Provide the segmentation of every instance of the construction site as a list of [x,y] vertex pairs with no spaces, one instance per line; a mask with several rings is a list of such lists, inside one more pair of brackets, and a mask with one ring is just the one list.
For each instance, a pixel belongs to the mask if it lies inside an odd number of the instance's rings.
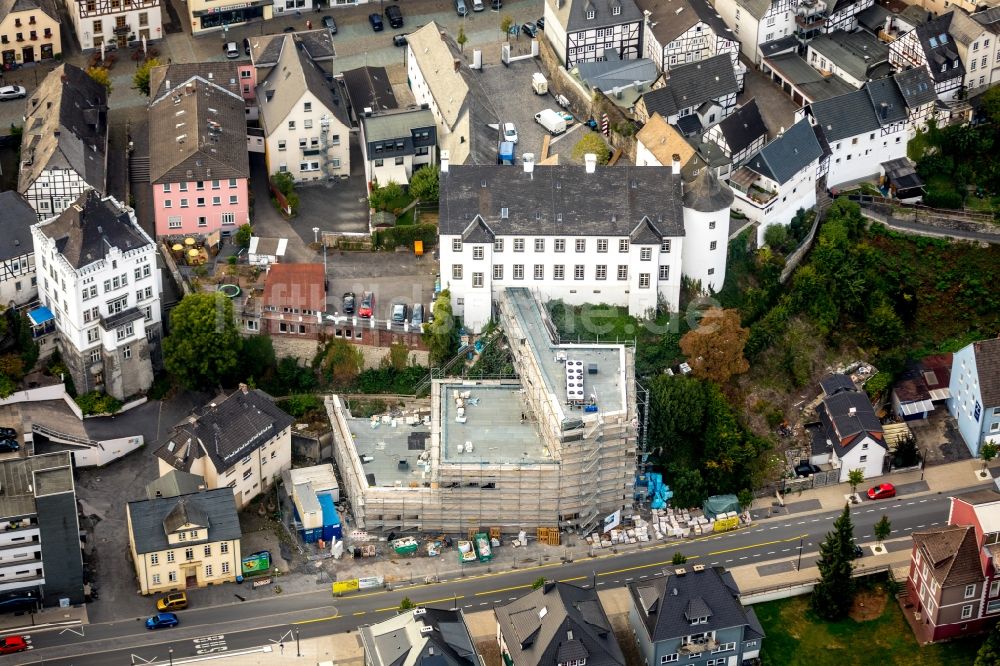
[[600,526],[605,516],[621,509],[624,517],[630,516],[636,475],[637,418],[633,347],[617,344],[560,344],[545,308],[527,288],[511,288],[501,294],[498,317],[506,336],[518,379],[509,380],[434,379],[430,408],[396,416],[353,417],[339,396],[330,396],[325,404],[334,432],[334,455],[354,528],[374,535],[432,533],[465,535],[470,533],[515,534],[525,530],[550,543],[558,543],[560,532],[590,533]]

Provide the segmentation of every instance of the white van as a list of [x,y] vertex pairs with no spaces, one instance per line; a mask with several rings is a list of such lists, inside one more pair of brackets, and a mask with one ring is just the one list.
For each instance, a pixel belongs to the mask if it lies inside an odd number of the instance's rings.
[[236,42],[229,42],[225,44],[224,49],[227,59],[235,59],[240,57],[240,51],[238,46]]
[[535,120],[553,135],[557,135],[566,131],[566,122],[562,115],[551,109],[546,109],[534,115]]

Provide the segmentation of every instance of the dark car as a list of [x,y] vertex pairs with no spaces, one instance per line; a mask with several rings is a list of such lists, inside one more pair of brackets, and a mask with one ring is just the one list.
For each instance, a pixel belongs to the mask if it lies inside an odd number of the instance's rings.
[[18,434],[16,430],[12,428],[6,427],[0,427],[0,438],[16,439]]
[[530,37],[535,38],[537,34],[537,29],[534,23],[524,23],[521,27],[521,31]]
[[162,613],[158,613],[148,618],[145,623],[147,628],[151,630],[161,628],[165,628],[177,626],[179,622],[177,615],[173,613],[166,612]]
[[35,610],[39,604],[39,599],[37,595],[30,591],[21,590],[7,593],[0,595],[0,612],[11,612],[15,613]]
[[535,24],[538,29],[540,30],[544,30],[545,28],[545,21],[544,16],[537,20]]
[[501,10],[502,8],[502,0],[491,0],[491,9],[497,11]]
[[332,16],[326,15],[322,17],[322,25],[329,30],[331,34],[337,34],[337,26]]
[[384,12],[385,16],[388,20],[390,25],[394,30],[403,27],[404,23],[402,12],[397,5],[390,5],[385,8]]
[[804,477],[808,477],[820,471],[819,467],[811,464],[807,461],[803,461],[794,467],[795,476]]
[[406,46],[407,42],[407,37],[405,33],[401,33],[393,36],[393,46],[399,47]]
[[864,553],[862,547],[854,543],[853,550],[853,558],[856,559],[863,557]]
[[248,38],[244,38],[243,41],[244,52],[248,57],[251,53],[251,47],[250,42]]
[[291,26],[289,26],[285,28],[284,27],[283,32],[288,33],[294,32],[296,31],[295,27]]
[[20,449],[19,443],[15,440],[11,439],[0,439],[0,453],[4,453],[15,452]]
[[384,25],[381,16],[377,13],[369,14],[368,19],[372,28],[374,32],[379,32],[384,30]]
[[343,304],[342,309],[345,314],[354,314],[356,307],[356,298],[354,292],[346,292],[343,296]]
[[407,305],[397,303],[392,306],[391,311],[391,322],[398,324],[402,324],[407,320],[408,310]]

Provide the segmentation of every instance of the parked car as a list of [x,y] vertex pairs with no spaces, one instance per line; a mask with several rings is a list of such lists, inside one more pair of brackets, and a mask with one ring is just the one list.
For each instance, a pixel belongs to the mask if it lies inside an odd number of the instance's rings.
[[331,34],[337,34],[337,26],[335,21],[333,17],[328,15],[322,16],[322,25],[329,30]]
[[15,452],[20,449],[19,443],[15,440],[11,439],[0,439],[0,453],[4,453]]
[[22,612],[35,610],[39,605],[39,598],[35,593],[29,590],[21,590],[6,593],[0,596],[0,612]]
[[424,306],[419,303],[414,304],[412,311],[411,324],[414,326],[419,326],[423,324],[424,318]]
[[545,27],[545,21],[544,16],[536,20],[535,24],[537,28],[537,29],[542,30],[544,31]]
[[381,15],[377,13],[373,13],[368,16],[369,22],[374,32],[379,32],[384,30],[384,26]]
[[820,471],[820,467],[810,464],[806,459],[795,466],[794,471],[797,477],[808,477]]
[[391,321],[396,324],[402,324],[406,322],[408,309],[405,304],[397,303],[392,306],[391,313]]
[[146,627],[150,630],[161,628],[167,628],[177,626],[179,622],[177,615],[169,612],[162,613],[158,613],[150,617],[146,621]]
[[373,316],[374,306],[374,295],[370,292],[363,292],[362,299],[358,313],[359,317],[366,318],[370,318]]
[[867,492],[868,498],[874,500],[896,497],[896,490],[893,484],[889,483],[884,483],[871,488]]
[[854,544],[853,551],[853,558],[856,559],[863,557],[864,552],[860,545]]
[[515,124],[512,122],[505,122],[503,125],[503,136],[502,140],[516,144],[518,143],[518,135]]
[[484,10],[485,6],[482,0],[472,0],[472,8],[473,12],[480,12]]
[[394,29],[398,29],[404,26],[403,14],[397,5],[389,5],[385,7],[384,13],[387,20],[388,18],[389,25]]
[[288,33],[295,32],[296,30],[294,26],[288,26],[283,29],[283,32]]
[[468,13],[468,9],[465,0],[455,0],[455,5],[458,16],[465,17]]
[[24,87],[15,85],[0,86],[0,101],[19,99],[26,97],[26,90]]
[[526,34],[531,38],[535,38],[537,34],[537,28],[534,23],[528,22],[521,25],[521,31]]
[[229,59],[235,59],[240,57],[240,51],[238,46],[236,42],[227,42],[224,47],[225,56]]
[[356,300],[354,292],[346,292],[343,296],[343,301],[342,310],[344,314],[354,314],[356,307]]
[[249,56],[251,53],[251,47],[250,42],[248,38],[244,38],[243,41],[243,46],[245,55]]
[[502,5],[502,0],[491,0],[491,9],[495,11],[500,11],[498,10],[502,9],[503,3]]
[[393,45],[397,47],[401,47],[406,46],[407,40],[406,33],[401,33],[393,36]]
[[16,439],[18,435],[17,431],[13,428],[5,427],[0,427],[0,438]]
[[188,599],[185,592],[174,592],[162,597],[156,601],[156,606],[158,611],[173,611],[186,609],[188,605]]
[[17,635],[0,638],[0,654],[12,654],[28,650],[30,646],[25,636]]

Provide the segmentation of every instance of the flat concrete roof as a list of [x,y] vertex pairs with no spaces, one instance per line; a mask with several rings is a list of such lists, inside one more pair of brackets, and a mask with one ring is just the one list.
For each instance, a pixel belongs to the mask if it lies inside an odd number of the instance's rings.
[[[369,480],[369,486],[392,487],[399,481],[403,487],[410,487],[411,482],[419,485],[432,481],[429,462],[426,466],[419,461],[420,454],[430,450],[430,436],[428,427],[406,425],[404,419],[396,419],[397,427],[381,422],[373,429],[371,419],[350,417],[344,416],[354,440],[355,449],[360,457],[370,456],[374,459],[369,462],[363,462],[362,467],[366,475],[374,475],[374,484]],[[427,433],[423,449],[409,449],[409,436],[414,433]],[[401,461],[407,461],[405,466],[400,465]]]
[[[552,456],[543,445],[537,424],[532,420],[518,384],[464,386],[459,383],[443,382],[441,386],[441,464],[508,464],[553,462]],[[470,400],[464,400],[465,423],[457,423],[458,409],[454,393],[470,392]],[[465,448],[466,442],[472,442],[474,451],[458,453],[458,446]]]
[[10,518],[33,514],[35,510],[35,497],[71,491],[74,489],[71,464],[71,455],[67,452],[55,453],[8,460],[0,463],[0,487],[4,493],[0,497],[0,518]]
[[[626,410],[624,387],[624,347],[620,345],[580,344],[554,344],[545,324],[537,302],[527,289],[508,289],[506,293],[514,306],[516,316],[542,371],[546,389],[555,396],[563,407],[564,417],[583,416],[583,410],[569,409],[566,385],[566,368],[564,360],[582,361],[584,370],[584,401],[594,399],[601,413],[622,411]],[[597,374],[589,374],[591,364],[596,365]]]

